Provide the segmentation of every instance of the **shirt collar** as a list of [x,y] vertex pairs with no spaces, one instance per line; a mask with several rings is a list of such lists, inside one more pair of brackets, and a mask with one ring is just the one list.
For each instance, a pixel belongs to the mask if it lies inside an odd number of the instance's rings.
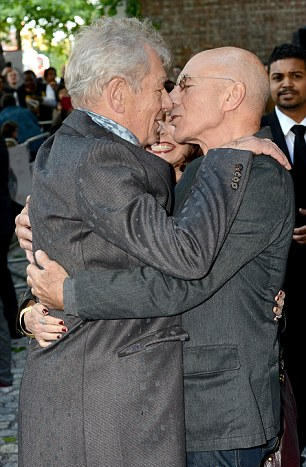
[[278,118],[282,131],[285,137],[287,136],[293,125],[299,124],[304,125],[306,126],[306,115],[305,118],[299,123],[298,123],[291,118],[286,115],[276,106],[275,109],[276,114]]
[[78,110],[84,111],[94,122],[108,131],[133,144],[139,146],[140,144],[138,138],[129,130],[118,123],[108,118],[91,111],[85,109],[79,108]]

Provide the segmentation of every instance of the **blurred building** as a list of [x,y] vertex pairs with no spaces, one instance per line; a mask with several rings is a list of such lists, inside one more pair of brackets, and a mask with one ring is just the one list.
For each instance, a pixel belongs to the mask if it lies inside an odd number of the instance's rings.
[[174,65],[183,66],[192,55],[202,50],[228,45],[242,47],[255,53],[265,62],[274,46],[286,42],[301,42],[306,48],[306,0],[255,0],[251,1],[245,0],[180,0],[175,2],[171,0],[140,0],[142,16],[150,19],[156,24],[174,53]]

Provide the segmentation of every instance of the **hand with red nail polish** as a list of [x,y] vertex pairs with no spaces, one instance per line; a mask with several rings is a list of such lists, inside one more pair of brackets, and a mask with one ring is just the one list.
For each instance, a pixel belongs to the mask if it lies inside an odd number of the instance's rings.
[[36,303],[32,308],[31,313],[26,313],[24,316],[24,325],[27,331],[34,334],[35,338],[41,347],[47,347],[52,344],[52,342],[57,340],[62,337],[62,334],[68,333],[68,328],[64,325],[64,321],[61,319],[53,317],[48,315],[48,311],[45,307],[38,303]]

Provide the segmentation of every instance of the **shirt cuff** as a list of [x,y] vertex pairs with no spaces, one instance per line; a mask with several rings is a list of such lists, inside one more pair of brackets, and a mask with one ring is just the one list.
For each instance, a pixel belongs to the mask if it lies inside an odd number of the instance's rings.
[[69,277],[64,280],[63,295],[65,296],[63,297],[64,301],[64,310],[67,315],[71,315],[79,317],[77,306],[77,301],[75,291],[75,281],[73,278]]

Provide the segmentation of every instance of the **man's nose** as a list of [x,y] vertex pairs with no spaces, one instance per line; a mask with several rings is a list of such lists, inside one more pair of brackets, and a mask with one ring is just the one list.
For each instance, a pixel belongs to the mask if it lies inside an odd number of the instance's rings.
[[289,87],[293,86],[293,84],[292,80],[289,76],[285,76],[282,81],[282,86],[285,87]]
[[173,107],[173,103],[171,98],[168,92],[164,89],[163,88],[162,95],[162,107],[163,111],[171,111]]
[[173,107],[175,107],[179,102],[180,91],[179,86],[176,85],[173,89],[170,94],[173,103]]

